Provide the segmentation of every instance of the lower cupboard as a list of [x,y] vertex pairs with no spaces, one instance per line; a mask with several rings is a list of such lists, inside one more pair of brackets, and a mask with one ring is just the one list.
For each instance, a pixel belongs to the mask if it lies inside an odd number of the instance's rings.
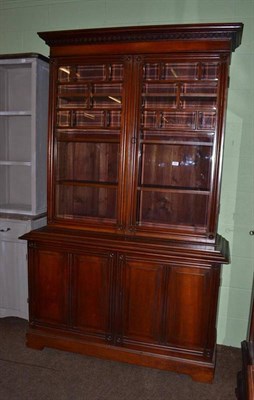
[[[180,249],[169,250],[166,254],[153,248],[149,250],[140,244],[131,250],[127,244],[113,247],[113,243],[108,247],[104,245],[98,246],[98,241],[76,245],[68,244],[65,237],[65,242],[37,240],[29,240],[29,316],[30,326],[27,335],[27,345],[36,348],[52,347],[100,357],[189,374],[194,380],[212,382],[214,373],[216,342],[216,322],[217,302],[220,277],[220,262],[209,262],[209,253],[201,254]],[[177,251],[182,253],[179,258]]]

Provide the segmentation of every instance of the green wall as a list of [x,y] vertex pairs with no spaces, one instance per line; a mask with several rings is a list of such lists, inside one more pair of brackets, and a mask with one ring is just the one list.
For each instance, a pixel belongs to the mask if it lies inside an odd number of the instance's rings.
[[220,294],[218,325],[218,343],[239,347],[241,342],[246,336],[254,266],[254,237],[249,235],[249,231],[254,229],[254,37],[254,0],[248,0],[79,0],[0,0],[0,53],[36,52],[48,55],[48,48],[37,35],[38,31],[133,25],[220,22],[241,22],[245,24],[242,44],[232,56],[231,79],[228,104],[224,165],[222,183],[222,193],[219,232],[230,241],[232,265],[223,267],[222,282]]

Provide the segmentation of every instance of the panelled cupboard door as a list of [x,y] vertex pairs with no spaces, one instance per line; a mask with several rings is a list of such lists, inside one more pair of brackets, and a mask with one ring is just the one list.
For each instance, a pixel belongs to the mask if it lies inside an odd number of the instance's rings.
[[80,330],[84,334],[100,337],[104,340],[106,334],[106,340],[112,341],[112,314],[111,316],[112,303],[114,254],[110,253],[88,253],[76,254],[73,255],[72,268],[72,328]]
[[214,309],[217,305],[212,296],[213,290],[218,290],[218,270],[208,266],[204,267],[192,265],[182,265],[160,261],[149,260],[138,256],[123,254],[120,258],[118,279],[120,284],[119,294],[117,313],[116,313],[118,325],[116,336],[116,344],[136,348],[145,348],[154,351],[160,347],[177,351],[188,352],[193,352],[202,356],[211,356],[209,349],[213,348],[216,333],[209,328],[215,324],[211,319],[215,314]]
[[69,276],[68,259],[67,253],[45,249],[33,249],[33,261],[29,267],[29,288],[30,310],[30,317],[31,321],[36,322],[43,323],[47,325],[64,326],[68,325],[69,282],[70,282]]
[[167,298],[165,314],[166,315],[165,324],[165,343],[168,345],[186,349],[195,350],[202,353],[207,347],[209,357],[209,347],[213,348],[215,338],[214,321],[211,321],[211,316],[216,315],[212,307],[216,307],[215,301],[218,288],[218,271],[211,268],[207,268],[188,266],[175,266],[170,268],[166,299]]
[[119,336],[117,342],[126,345],[141,344],[146,346],[150,344],[159,344],[161,332],[161,325],[163,301],[163,288],[164,268],[161,263],[145,260],[136,256],[120,255],[120,262],[119,267],[121,276],[120,295],[119,305],[117,317],[120,324],[118,328]]
[[25,243],[9,240],[2,240],[0,243],[0,317],[13,316],[28,319],[27,284],[27,264],[26,257],[27,251]]

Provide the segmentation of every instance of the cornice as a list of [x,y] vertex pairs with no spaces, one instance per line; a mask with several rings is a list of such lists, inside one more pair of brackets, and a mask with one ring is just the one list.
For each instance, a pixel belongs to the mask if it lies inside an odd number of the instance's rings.
[[243,27],[243,23],[228,23],[226,24],[204,24],[166,25],[129,27],[93,29],[88,29],[61,31],[41,32],[37,33],[50,47],[70,45],[81,45],[98,44],[142,42],[171,41],[200,40],[212,41],[215,40],[227,40],[231,42],[231,46],[232,52],[240,45]]

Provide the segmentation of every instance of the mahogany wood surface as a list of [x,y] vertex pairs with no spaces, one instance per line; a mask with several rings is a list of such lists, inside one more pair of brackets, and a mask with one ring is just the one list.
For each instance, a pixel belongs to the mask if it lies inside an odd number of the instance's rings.
[[242,24],[209,24],[116,28],[38,33],[50,47],[51,58],[48,157],[48,225],[21,237],[28,240],[29,260],[29,330],[27,334],[27,346],[40,349],[47,346],[94,356],[188,374],[195,380],[212,383],[216,358],[216,318],[221,264],[229,262],[228,242],[217,233],[227,92],[231,53],[241,42]]

